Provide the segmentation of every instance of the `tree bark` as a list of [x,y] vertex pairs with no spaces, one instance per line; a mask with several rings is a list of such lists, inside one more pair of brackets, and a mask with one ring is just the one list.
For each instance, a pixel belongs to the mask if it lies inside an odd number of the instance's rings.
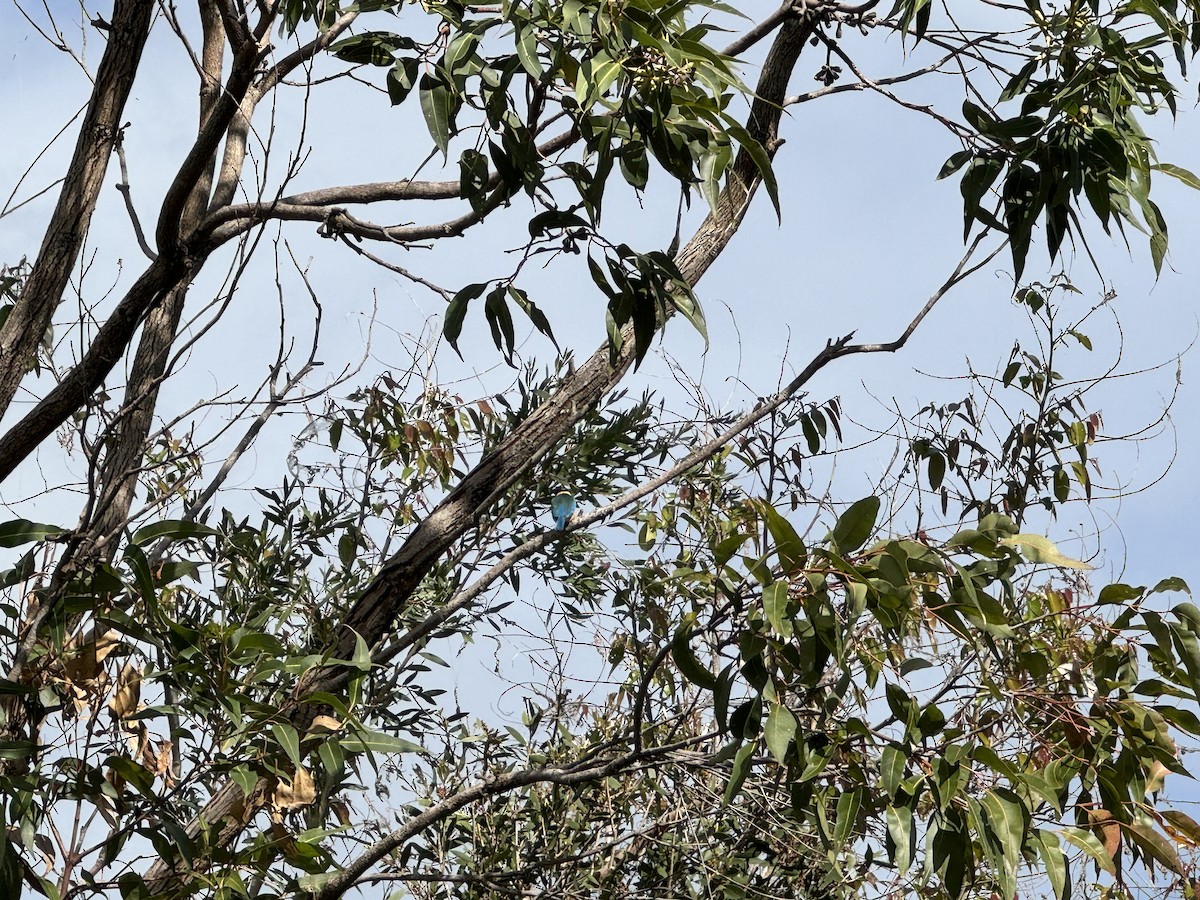
[[105,49],[67,174],[36,260],[21,295],[0,331],[0,415],[7,411],[36,354],[39,345],[64,294],[87,232],[122,120],[123,112],[141,59],[156,4],[151,0],[116,0]]

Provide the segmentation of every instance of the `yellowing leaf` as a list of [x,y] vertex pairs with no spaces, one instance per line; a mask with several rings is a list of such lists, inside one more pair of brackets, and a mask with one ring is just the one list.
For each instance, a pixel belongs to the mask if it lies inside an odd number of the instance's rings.
[[1093,566],[1083,561],[1068,557],[1061,553],[1053,542],[1044,536],[1033,534],[1018,534],[1010,537],[1002,538],[998,543],[1020,549],[1025,558],[1034,563],[1050,565],[1060,568],[1079,570],[1092,570]]
[[123,719],[138,708],[140,697],[141,671],[132,663],[127,663],[122,669],[118,677],[116,687],[108,705],[111,715],[117,720]]
[[322,714],[315,716],[309,729],[310,733],[332,732],[340,730],[343,722],[332,716]]

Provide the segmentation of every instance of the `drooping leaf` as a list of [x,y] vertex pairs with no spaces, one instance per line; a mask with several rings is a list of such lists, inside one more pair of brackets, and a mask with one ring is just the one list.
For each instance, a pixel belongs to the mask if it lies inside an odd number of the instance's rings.
[[769,752],[781,763],[785,763],[787,759],[787,752],[791,742],[796,737],[797,720],[784,703],[776,702],[772,707],[764,727],[764,736]]
[[840,516],[831,533],[831,539],[837,553],[843,556],[858,549],[866,542],[873,532],[880,507],[880,499],[875,496],[870,496],[854,503]]

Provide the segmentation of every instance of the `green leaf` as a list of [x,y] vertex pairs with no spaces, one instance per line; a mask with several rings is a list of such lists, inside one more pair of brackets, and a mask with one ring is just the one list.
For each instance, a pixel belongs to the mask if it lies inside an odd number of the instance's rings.
[[943,179],[956,172],[964,165],[971,160],[974,154],[973,150],[964,150],[955,153],[944,163],[936,177],[939,180]]
[[286,723],[276,723],[271,726],[271,731],[277,742],[285,752],[292,763],[297,767],[301,765],[304,760],[300,750],[299,736],[295,728]]
[[775,550],[785,574],[800,570],[804,565],[807,557],[807,551],[800,537],[789,521],[770,503],[762,502],[761,507],[769,532],[775,543]]
[[1143,853],[1170,871],[1178,875],[1185,871],[1177,852],[1169,840],[1154,828],[1150,820],[1143,813],[1124,825],[1123,833],[1129,836]]
[[775,758],[781,763],[786,763],[788,749],[796,734],[797,728],[797,721],[786,705],[776,702],[772,707],[764,728],[764,737],[768,749]]
[[1132,587],[1125,584],[1115,583],[1106,586],[1100,591],[1097,600],[1098,605],[1115,604],[1123,604],[1129,601],[1140,599],[1145,593],[1145,587]]
[[416,83],[420,69],[420,61],[415,57],[405,57],[397,60],[394,65],[389,71],[386,80],[386,85],[390,101],[393,106],[401,104],[411,92]]
[[690,682],[706,690],[712,690],[716,685],[716,678],[710,670],[700,662],[692,650],[689,642],[693,621],[690,615],[677,630],[671,645],[671,654],[681,674]]
[[936,491],[941,485],[943,481],[946,469],[946,461],[944,456],[940,453],[934,452],[929,456],[928,463],[928,478],[931,490]]
[[741,146],[742,150],[748,154],[758,170],[769,195],[779,221],[782,217],[777,181],[774,173],[770,156],[760,142],[752,136],[735,120],[727,119],[727,133]]
[[734,758],[728,783],[724,794],[723,805],[728,806],[740,791],[751,769],[754,743],[745,743],[737,752]]
[[175,540],[183,540],[201,537],[220,537],[220,531],[202,524],[181,520],[165,520],[139,528],[133,535],[130,541],[137,546],[144,546],[161,538],[167,538]]
[[980,804],[986,813],[990,837],[998,844],[1000,852],[996,856],[996,862],[1000,871],[1003,896],[1014,896],[1016,889],[1017,866],[1022,857],[1026,824],[1024,809],[1016,795],[1009,791],[1000,789],[987,792]]
[[36,523],[21,518],[0,524],[0,548],[9,548],[36,541],[64,533],[67,530],[58,526]]
[[450,346],[462,357],[458,347],[458,340],[461,334],[462,328],[470,301],[478,298],[487,287],[487,283],[469,284],[457,292],[449,303],[446,310],[443,328],[443,333]]
[[329,52],[341,59],[356,64],[366,64],[378,66],[392,65],[393,54],[396,50],[417,48],[412,38],[387,32],[373,31],[351,36],[329,46]]
[[1170,828],[1182,835],[1186,841],[1194,845],[1200,845],[1200,824],[1187,814],[1179,810],[1162,810],[1162,816],[1169,824]]
[[38,745],[30,741],[16,741],[0,740],[0,759],[15,760],[31,759],[38,752]]
[[724,567],[739,549],[751,536],[746,533],[737,533],[721,540],[713,547],[715,565],[719,568]]
[[366,672],[370,670],[372,664],[370,650],[366,641],[361,634],[356,633],[356,646],[354,655],[351,661],[352,665],[361,672]]
[[1071,892],[1070,873],[1067,859],[1061,848],[1059,839],[1054,833],[1044,829],[1038,829],[1036,833],[1037,839],[1035,846],[1042,861],[1043,869],[1053,889],[1056,900],[1069,900]]
[[1065,827],[1060,833],[1063,838],[1088,854],[1097,864],[1104,871],[1111,875],[1116,875],[1116,868],[1113,860],[1099,840],[1090,830],[1076,827]]
[[883,748],[879,765],[880,785],[883,792],[889,797],[894,797],[902,780],[907,760],[907,754],[901,747],[895,744],[889,744]]
[[592,57],[584,61],[578,72],[575,88],[575,97],[581,109],[585,111],[604,95],[620,74],[623,67],[620,61],[613,58],[602,49]]
[[1190,589],[1185,581],[1178,577],[1170,577],[1162,580],[1155,585],[1148,593],[1173,592],[1181,592],[1191,594]]
[[787,614],[788,600],[788,581],[776,581],[764,587],[762,598],[764,614],[775,632],[786,637],[791,635],[791,623]]
[[705,341],[705,348],[708,349],[709,339],[706,322],[702,309],[694,294],[689,290],[679,290],[671,295],[672,304],[687,320]]
[[477,208],[482,205],[483,196],[487,189],[489,178],[488,160],[486,156],[473,148],[467,148],[460,154],[459,167],[459,196],[472,201],[472,207]]
[[537,54],[537,29],[532,23],[518,25],[515,33],[516,41],[516,50],[519,61],[528,74],[535,80],[541,80],[545,71]]
[[842,793],[837,802],[835,826],[832,837],[835,847],[841,847],[854,835],[860,809],[862,805],[863,788],[859,787]]
[[22,875],[23,869],[21,857],[9,839],[7,829],[0,829],[0,896],[11,898],[21,898],[24,894],[24,888]]
[[1180,181],[1187,186],[1200,191],[1200,178],[1188,170],[1172,164],[1163,163],[1151,165],[1152,170],[1161,172]]
[[527,316],[537,329],[541,333],[550,339],[556,349],[560,349],[554,336],[548,319],[543,312],[528,296],[524,291],[509,284],[507,290],[509,295],[518,306]]
[[443,81],[424,72],[420,78],[419,89],[421,108],[430,134],[439,150],[446,156],[451,132],[451,122],[455,99],[451,91]]
[[902,877],[908,871],[913,859],[915,839],[915,823],[912,809],[906,806],[888,805],[885,812],[889,841],[889,858],[896,867],[898,877]]
[[489,293],[485,303],[485,317],[489,325],[495,346],[504,354],[506,359],[511,363],[515,342],[515,333],[513,321],[505,299],[507,292],[505,287],[499,285]]
[[880,499],[875,496],[870,496],[854,503],[844,512],[835,525],[831,533],[831,538],[837,553],[843,556],[860,548],[872,534],[880,507]]
[[337,739],[342,748],[350,752],[366,752],[382,754],[421,753],[424,749],[418,744],[403,738],[381,732],[364,729],[356,734],[341,737]]
[[885,686],[885,697],[889,708],[897,721],[908,726],[914,725],[917,718],[918,705],[903,687],[893,682],[888,682]]
[[247,764],[243,764],[236,767],[230,772],[230,776],[242,791],[243,797],[250,798],[253,794],[259,780],[258,776]]

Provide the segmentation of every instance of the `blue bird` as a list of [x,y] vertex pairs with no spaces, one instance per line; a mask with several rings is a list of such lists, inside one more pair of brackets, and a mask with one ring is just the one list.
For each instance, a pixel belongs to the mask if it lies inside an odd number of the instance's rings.
[[550,502],[551,512],[554,518],[556,530],[565,530],[567,523],[575,509],[576,500],[573,494],[565,491],[561,491],[553,496]]

